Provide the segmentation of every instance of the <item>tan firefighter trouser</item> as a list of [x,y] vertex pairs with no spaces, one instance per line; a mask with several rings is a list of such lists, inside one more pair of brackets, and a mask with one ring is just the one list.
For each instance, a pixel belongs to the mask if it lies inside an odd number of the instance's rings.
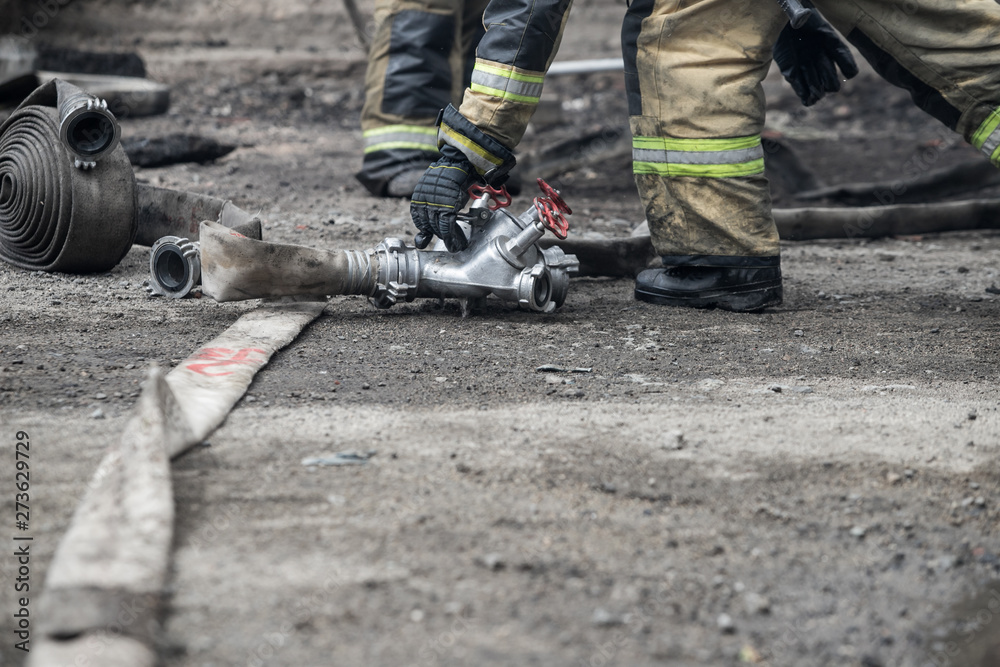
[[374,13],[375,33],[369,54],[365,85],[365,101],[361,118],[365,155],[363,168],[357,177],[377,195],[392,176],[407,169],[426,167],[437,155],[437,132],[434,125],[438,112],[450,103],[459,103],[472,71],[476,45],[483,33],[482,18],[487,0],[377,0]]
[[[776,261],[779,253],[777,232],[773,222],[760,138],[764,120],[764,100],[761,83],[770,65],[772,47],[787,20],[775,0],[634,0],[626,14],[622,36],[631,127],[634,137],[634,175],[646,209],[655,248],[668,262],[718,265],[741,264],[744,258]],[[910,90],[916,103],[970,141],[996,163],[1000,162],[1000,4],[993,0],[813,0],[820,12],[851,41],[885,78]]]

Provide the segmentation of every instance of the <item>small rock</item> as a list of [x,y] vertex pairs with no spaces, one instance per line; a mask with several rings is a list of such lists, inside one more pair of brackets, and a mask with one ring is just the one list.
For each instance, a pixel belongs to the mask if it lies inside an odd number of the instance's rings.
[[902,480],[902,476],[896,473],[890,472],[886,474],[886,480],[888,484],[893,485],[898,484]]
[[951,555],[944,555],[938,559],[935,569],[940,572],[945,572],[954,568],[957,563],[957,559]]
[[107,399],[107,395],[104,393],[98,393],[93,397],[97,400],[103,400]]
[[866,528],[859,526],[855,526],[851,528],[850,533],[851,536],[859,539],[863,538],[866,534]]
[[497,553],[490,553],[483,556],[479,559],[479,564],[491,571],[496,571],[504,568],[506,564],[501,554]]
[[675,451],[683,449],[685,445],[685,442],[683,432],[678,430],[673,430],[666,433],[664,441],[661,448],[667,450]]
[[973,421],[971,420],[976,420],[978,415],[975,411],[970,411],[967,416],[968,420]]
[[610,627],[622,625],[624,624],[624,618],[619,615],[613,614],[602,608],[598,608],[594,610],[591,621],[592,625],[596,627]]
[[413,609],[410,614],[410,620],[415,623],[419,623],[423,621],[425,614],[422,609]]
[[800,329],[798,329],[793,332],[794,337],[795,336],[800,337],[804,336],[804,331]]
[[982,496],[977,496],[974,501],[974,504],[979,507],[984,507],[986,503],[985,498]]
[[728,614],[722,613],[717,618],[717,625],[720,631],[726,634],[730,634],[735,633],[736,629],[734,621]]
[[439,376],[434,378],[435,382],[442,383],[446,382],[448,378],[443,376]]
[[363,383],[361,387],[363,391],[364,390],[369,390],[371,389],[371,385],[368,383]]
[[793,386],[790,390],[794,393],[798,393],[803,394],[813,393],[813,388],[809,386]]
[[105,419],[105,414],[103,410],[98,408],[90,414],[90,418],[95,419]]
[[762,615],[770,613],[770,601],[766,597],[756,593],[751,592],[746,595],[744,600],[747,612],[750,614],[760,614]]

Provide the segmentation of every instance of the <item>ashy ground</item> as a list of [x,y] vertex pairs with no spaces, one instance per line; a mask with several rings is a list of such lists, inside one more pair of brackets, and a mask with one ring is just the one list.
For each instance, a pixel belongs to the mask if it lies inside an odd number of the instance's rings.
[[[785,304],[760,314],[668,310],[634,301],[630,280],[577,279],[562,310],[546,317],[493,304],[466,318],[455,303],[417,302],[378,312],[361,298],[333,298],[322,317],[264,369],[219,432],[174,463],[177,520],[173,569],[159,655],[166,667],[225,665],[703,665],[988,667],[1000,664],[1000,445],[998,233],[971,232],[869,241],[832,241],[784,244]],[[137,171],[140,181],[233,199],[266,218],[265,239],[322,247],[365,249],[387,236],[412,237],[406,201],[370,199],[351,176],[359,166],[363,52],[339,2],[75,2],[59,12],[42,37],[79,47],[137,49],[154,77],[174,86],[173,110],[164,118],[123,120],[126,137],[195,131],[242,146],[216,163]],[[217,304],[206,298],[171,301],[145,296],[148,249],[136,247],[114,271],[96,276],[45,275],[0,267],[0,448],[4,521],[14,521],[13,448],[18,429],[32,436],[32,601],[36,601],[48,562],[105,447],[120,434],[148,363],[169,367],[218,334],[256,303]],[[915,159],[930,168],[973,158],[975,151],[911,109],[907,98],[865,72],[839,96],[801,112],[778,79],[769,80],[770,125],[826,183],[897,178]],[[625,165],[565,174],[558,183],[573,209],[573,234],[625,235],[643,216]],[[546,94],[562,112],[562,123],[530,130],[524,149],[624,120],[620,74],[551,80]],[[582,0],[574,10],[561,59],[616,56],[621,6]],[[303,458],[349,450],[376,453],[363,467],[306,467]],[[14,613],[13,558],[2,557],[0,606],[7,629]],[[0,664],[20,665],[23,658],[4,629]],[[582,372],[538,372],[546,364]]]

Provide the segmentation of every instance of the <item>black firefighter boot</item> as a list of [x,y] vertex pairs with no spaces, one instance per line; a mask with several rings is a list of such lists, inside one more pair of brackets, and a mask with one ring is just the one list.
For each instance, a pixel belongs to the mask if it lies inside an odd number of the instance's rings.
[[643,270],[636,279],[634,295],[637,299],[655,304],[701,308],[717,308],[738,312],[749,312],[781,304],[783,296],[780,265],[756,266],[722,267],[718,266],[686,265]]

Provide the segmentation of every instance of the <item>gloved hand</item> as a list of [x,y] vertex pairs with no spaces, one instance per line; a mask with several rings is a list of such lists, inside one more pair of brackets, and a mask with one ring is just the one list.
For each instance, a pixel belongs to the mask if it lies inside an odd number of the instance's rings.
[[469,200],[469,188],[480,180],[466,156],[453,146],[446,144],[440,148],[441,157],[428,168],[415,186],[410,207],[411,217],[419,231],[414,240],[416,248],[425,249],[435,235],[441,238],[450,252],[462,251],[468,244],[468,240],[456,219],[457,214]]
[[421,177],[415,187],[410,207],[411,217],[419,232],[415,238],[416,248],[425,249],[435,234],[441,238],[450,252],[456,252],[466,248],[469,242],[455,217],[469,199],[468,189],[474,184],[485,184],[497,186],[503,183],[516,161],[510,149],[466,119],[453,105],[448,105],[440,115],[438,140],[441,156]]
[[804,105],[811,106],[821,99],[829,92],[837,92],[842,88],[836,65],[847,79],[853,78],[858,72],[858,67],[849,49],[841,40],[836,32],[822,17],[816,9],[810,9],[811,17],[800,29],[793,29],[789,24],[783,29],[773,49],[773,55],[783,76],[790,84]]

